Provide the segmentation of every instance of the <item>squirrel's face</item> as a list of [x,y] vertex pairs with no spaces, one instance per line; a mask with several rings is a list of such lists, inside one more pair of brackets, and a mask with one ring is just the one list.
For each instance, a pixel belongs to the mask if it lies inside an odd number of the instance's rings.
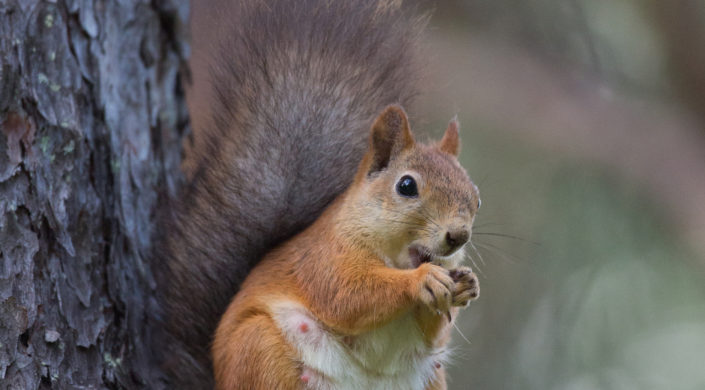
[[351,234],[364,234],[365,240],[374,242],[389,265],[398,268],[414,268],[425,262],[430,262],[450,268],[456,266],[464,257],[463,247],[470,239],[473,220],[480,206],[479,192],[457,160],[459,146],[457,122],[452,121],[441,142],[431,145],[416,144],[411,135],[405,113],[399,107],[391,106],[379,117],[373,126],[370,149],[356,177],[356,197],[354,215],[357,232]]

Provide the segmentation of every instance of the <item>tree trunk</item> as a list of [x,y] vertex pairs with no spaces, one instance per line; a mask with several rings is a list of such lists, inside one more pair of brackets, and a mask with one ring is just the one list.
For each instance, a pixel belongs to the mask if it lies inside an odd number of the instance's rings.
[[102,0],[0,0],[0,269],[0,389],[73,388],[163,388],[160,372],[151,351],[154,280],[149,262],[156,207],[161,197],[171,196],[178,187],[182,137],[187,130],[187,117],[179,75],[187,49],[184,43],[188,6],[185,0],[120,1]]

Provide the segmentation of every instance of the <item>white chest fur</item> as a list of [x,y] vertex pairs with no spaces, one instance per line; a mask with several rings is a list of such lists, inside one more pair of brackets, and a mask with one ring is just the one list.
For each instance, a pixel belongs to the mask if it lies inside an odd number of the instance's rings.
[[380,328],[353,338],[340,336],[323,329],[313,316],[302,305],[289,301],[279,301],[271,307],[273,317],[280,329],[287,339],[298,351],[304,367],[301,379],[308,389],[423,389],[433,380],[436,364],[443,363],[446,354],[444,350],[435,350],[425,345],[422,335],[411,312]]

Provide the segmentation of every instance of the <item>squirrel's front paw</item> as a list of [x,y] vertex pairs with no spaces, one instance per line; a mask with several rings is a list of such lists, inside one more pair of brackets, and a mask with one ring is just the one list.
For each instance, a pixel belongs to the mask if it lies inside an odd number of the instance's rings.
[[452,306],[465,307],[470,301],[478,298],[480,289],[479,286],[479,282],[477,277],[469,267],[460,267],[453,270],[451,270],[449,274],[454,282],[454,286],[452,298]]
[[418,293],[419,299],[423,303],[433,311],[437,313],[447,313],[451,306],[453,297],[453,288],[454,282],[449,273],[449,271],[439,266],[428,263],[424,263],[417,269],[421,274]]

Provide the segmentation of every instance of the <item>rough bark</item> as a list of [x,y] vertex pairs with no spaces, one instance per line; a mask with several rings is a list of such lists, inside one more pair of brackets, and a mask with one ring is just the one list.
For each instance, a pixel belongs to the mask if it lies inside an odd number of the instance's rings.
[[161,197],[171,195],[178,186],[182,136],[187,128],[186,111],[178,75],[185,56],[184,36],[188,7],[187,1],[0,0],[0,235],[0,389],[73,388],[161,388],[161,375],[149,347],[154,331],[149,327],[155,286],[149,262],[156,206]]

